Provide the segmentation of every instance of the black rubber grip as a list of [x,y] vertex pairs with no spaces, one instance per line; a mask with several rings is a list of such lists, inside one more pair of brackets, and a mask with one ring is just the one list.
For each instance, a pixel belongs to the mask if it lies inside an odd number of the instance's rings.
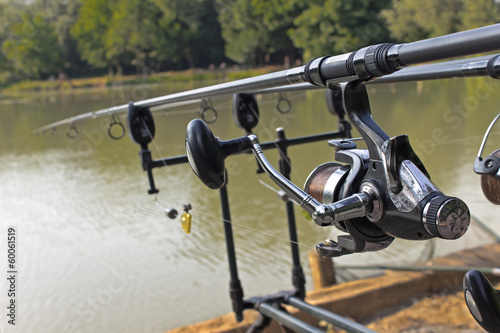
[[495,79],[500,79],[500,73],[497,73],[495,69],[495,63],[499,60],[500,56],[500,55],[497,55],[489,60],[487,64],[487,72],[489,76]]

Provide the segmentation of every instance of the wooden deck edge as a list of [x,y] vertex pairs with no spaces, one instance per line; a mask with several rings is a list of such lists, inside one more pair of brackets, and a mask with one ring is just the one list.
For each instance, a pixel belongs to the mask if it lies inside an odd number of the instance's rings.
[[[464,272],[434,272],[430,271],[414,272],[386,271],[385,274],[375,277],[352,281],[309,292],[306,298],[308,302],[359,322],[365,322],[391,308],[401,307],[407,305],[409,301],[430,293],[443,293],[457,290],[462,287]],[[494,267],[500,266],[500,245],[496,243],[464,250],[420,264],[424,266],[461,266]],[[174,329],[166,332],[173,333],[207,332],[220,333],[243,333],[258,315],[255,311],[247,310],[242,323],[237,323],[232,313],[210,320]],[[319,320],[294,309],[289,310],[296,317],[310,324],[317,326]],[[272,325],[265,332],[275,332],[278,325]]]

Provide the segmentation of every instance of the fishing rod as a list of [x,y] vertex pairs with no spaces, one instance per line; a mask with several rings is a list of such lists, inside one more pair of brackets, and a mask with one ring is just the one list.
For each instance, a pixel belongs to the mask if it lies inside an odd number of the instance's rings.
[[[367,82],[367,84],[383,84],[427,80],[445,79],[463,77],[473,77],[488,76],[495,79],[500,78],[500,54],[490,55],[442,62],[435,64],[428,64],[402,68],[401,70],[389,75]],[[69,125],[73,125],[77,122],[95,118],[123,113],[128,111],[129,104],[126,104],[99,110],[79,115],[65,119],[43,126],[32,131],[34,135],[46,132],[61,126]],[[310,90],[315,89],[323,89],[326,87],[304,83],[300,83],[293,85],[287,85],[273,88],[254,90],[256,91],[245,91],[244,93],[255,95]],[[208,121],[203,116],[203,112],[209,108],[214,111],[213,106],[202,104],[207,99],[193,99],[180,102],[171,103],[167,101],[163,104],[151,107],[152,112],[183,106],[200,103],[202,120]],[[210,99],[218,99],[227,97],[226,93],[213,97]],[[143,100],[143,105],[148,105],[151,99]]]
[[[239,80],[135,102],[134,105],[139,108],[150,108],[182,102],[190,103],[194,100],[202,100],[244,92],[260,91],[265,89],[304,83],[315,86],[328,87],[332,84],[347,82],[358,79],[365,81],[375,80],[398,71],[405,67],[422,63],[497,51],[500,50],[500,24],[494,25],[415,42],[403,44],[396,44],[384,43],[363,48],[357,51],[335,56],[326,56],[314,59],[303,66],[245,79]],[[128,105],[124,104],[74,117],[36,129],[34,134],[85,119],[128,111]],[[491,77],[499,78],[500,64],[497,59],[479,71],[486,71]]]
[[249,78],[173,94],[134,103],[138,108],[150,107],[193,99],[203,99],[225,94],[229,95],[238,93],[301,83],[307,83],[327,87],[331,84],[360,80],[366,81],[391,74],[407,66],[434,61],[496,51],[500,50],[500,24],[490,26],[405,44],[393,44],[387,43],[366,47],[357,51],[335,56],[326,56],[314,59],[303,66]]
[[[447,61],[429,64],[406,67],[392,74],[381,77],[371,81],[365,83],[371,85],[419,81],[458,78],[464,77],[479,77],[488,76],[494,79],[500,79],[500,54],[490,55],[468,58]],[[312,85],[308,83],[301,83],[291,86],[284,86],[249,92],[254,94],[275,93],[309,90],[314,89],[323,89],[326,87]]]
[[[477,77],[488,76],[494,79],[500,79],[500,54],[447,61],[434,64],[428,64],[402,68],[401,70],[389,75],[367,82],[368,85],[379,84],[384,84],[417,81],[455,78],[462,77]],[[62,126],[68,126],[67,131],[68,138],[76,138],[78,134],[75,123],[85,120],[106,116],[111,116],[110,128],[118,122],[113,122],[113,117],[121,113],[127,112],[129,108],[129,104],[122,105],[86,113],[58,121],[38,128],[32,131],[33,135],[41,134]],[[214,122],[217,118],[217,113],[212,105],[205,99],[194,99],[172,103],[168,102],[149,108],[153,112],[160,111],[172,108],[200,103],[200,115],[202,119],[209,123]],[[242,92],[247,94],[258,95],[309,90],[326,89],[322,86],[312,85],[309,83],[300,83],[293,85],[288,85],[272,88]],[[289,102],[285,97],[281,97],[277,104],[278,111],[285,113],[289,111],[291,107]],[[222,99],[228,96],[222,93],[221,95],[210,98],[212,99]],[[280,100],[288,105],[284,108],[279,106]],[[210,121],[206,115],[209,112],[214,115]],[[142,101],[147,106],[150,99]],[[121,126],[120,131],[124,134],[125,128]]]

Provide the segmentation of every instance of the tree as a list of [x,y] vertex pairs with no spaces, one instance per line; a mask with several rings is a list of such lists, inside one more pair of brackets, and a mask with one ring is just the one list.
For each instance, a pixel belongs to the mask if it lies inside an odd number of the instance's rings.
[[293,19],[299,12],[298,2],[291,0],[217,0],[217,7],[219,15],[219,19],[222,29],[222,35],[226,43],[225,52],[226,56],[239,63],[245,63],[253,65],[263,65],[266,55],[278,54],[295,56],[297,51],[287,33],[293,26]]
[[463,6],[463,10],[461,14],[461,30],[465,30],[477,28],[483,26],[490,25],[499,22],[500,18],[500,6],[497,1],[491,0],[476,0],[474,1],[464,1]]
[[158,47],[157,50],[169,60],[183,67],[207,66],[207,64],[216,63],[224,60],[224,43],[221,36],[221,30],[215,9],[214,0],[153,0],[163,13],[163,16],[159,22],[161,28],[157,42]]
[[[0,17],[6,18],[0,21],[0,49],[8,37],[9,31],[9,27],[11,23],[9,19],[10,19],[14,16],[12,7],[1,1],[0,6]],[[5,55],[4,52],[0,52],[0,82],[4,83],[11,78],[12,74],[11,71],[12,65]]]
[[331,54],[338,54],[356,50],[361,47],[389,40],[389,34],[385,24],[379,16],[380,11],[389,6],[390,0],[318,0],[309,2],[308,7],[293,21],[296,27],[290,31],[290,35],[296,47],[303,47],[305,59]]
[[[77,41],[71,36],[70,31],[71,28],[75,23],[77,19],[79,9],[82,5],[81,0],[74,0],[70,1],[57,1],[57,6],[53,13],[52,19],[54,27],[58,37],[59,46],[64,63],[63,65],[64,71],[67,75],[73,75],[88,69],[88,65],[81,61],[77,46]],[[53,2],[55,0],[47,0]]]
[[110,18],[113,13],[113,9],[116,0],[83,0],[83,3],[78,12],[78,18],[70,30],[70,35],[77,40],[78,48],[81,55],[82,59],[86,61],[91,65],[98,68],[108,68],[110,74],[113,75],[113,65],[119,65],[119,58],[113,58],[114,53],[108,53],[106,47],[106,35],[110,25]]
[[45,75],[55,74],[61,70],[62,59],[55,29],[42,15],[38,14],[32,15],[28,9],[21,15],[21,19],[13,23],[9,26],[10,33],[3,43],[2,50],[14,69],[16,71],[30,78],[39,78]]
[[[432,0],[395,0],[393,3],[393,8],[382,11],[382,16],[386,19],[392,36],[400,42],[410,42],[422,39],[438,36],[455,32],[459,30],[461,25],[460,18],[463,7],[464,0],[442,0],[438,1]],[[474,1],[464,1],[472,3]]]

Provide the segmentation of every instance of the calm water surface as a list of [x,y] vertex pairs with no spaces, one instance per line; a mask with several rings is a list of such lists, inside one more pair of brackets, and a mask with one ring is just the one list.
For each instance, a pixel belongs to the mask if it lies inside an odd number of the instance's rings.
[[[229,280],[218,193],[203,186],[186,164],[154,170],[159,193],[158,200],[147,194],[147,178],[140,166],[137,146],[126,137],[116,142],[107,136],[108,119],[94,119],[78,124],[80,136],[69,140],[62,129],[42,136],[29,135],[34,128],[77,114],[190,88],[186,86],[145,86],[71,92],[33,94],[18,100],[0,100],[0,258],[2,270],[6,271],[6,229],[14,225],[18,234],[16,327],[7,324],[2,312],[1,332],[158,332],[221,315],[231,311],[228,289]],[[498,209],[484,199],[472,165],[485,129],[499,110],[498,84],[488,79],[467,79],[373,87],[369,89],[374,118],[390,136],[407,134],[435,182],[447,195],[458,196],[467,202],[473,214],[496,230],[500,230]],[[291,263],[284,206],[274,192],[260,184],[254,159],[249,155],[230,157],[229,194],[239,269],[246,296],[256,296],[291,288],[290,273]],[[338,121],[326,111],[322,90],[288,94],[293,106],[292,113],[281,115],[275,111],[276,95],[260,96],[261,123],[255,130],[262,142],[275,138],[275,127],[284,126],[289,137],[335,130]],[[398,240],[382,252],[350,255],[335,262],[353,264],[376,263],[403,264],[427,258],[434,248],[435,256],[493,241],[474,224],[466,235],[458,241],[411,242]],[[155,159],[183,154],[186,123],[198,116],[195,105],[155,113],[157,135],[151,147]],[[289,148],[293,167],[292,178],[300,187],[314,167],[333,159],[333,150],[322,142]],[[320,228],[297,213],[301,257],[308,279],[308,290],[312,289],[306,253],[319,242],[339,234],[334,228]],[[210,127],[222,140],[238,137],[244,133],[232,123],[230,100],[213,101],[220,119]],[[191,234],[185,235],[178,220],[167,219],[164,214],[165,207],[181,208],[188,203],[192,204],[193,224]],[[0,279],[0,308],[6,309],[6,279]],[[499,146],[499,137],[494,132],[486,149],[488,154]],[[277,162],[277,152],[266,151],[269,161]],[[265,175],[261,179],[272,184]]]

